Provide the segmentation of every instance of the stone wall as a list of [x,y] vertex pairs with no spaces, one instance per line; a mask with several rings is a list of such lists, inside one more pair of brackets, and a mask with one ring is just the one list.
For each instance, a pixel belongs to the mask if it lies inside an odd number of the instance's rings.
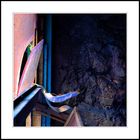
[[53,82],[53,92],[58,93],[64,93],[75,90],[80,89],[80,94],[79,96],[68,101],[66,103],[73,107],[73,106],[77,106],[84,124],[86,126],[126,126],[126,15],[112,15],[103,15],[53,15],[53,76],[52,74]]

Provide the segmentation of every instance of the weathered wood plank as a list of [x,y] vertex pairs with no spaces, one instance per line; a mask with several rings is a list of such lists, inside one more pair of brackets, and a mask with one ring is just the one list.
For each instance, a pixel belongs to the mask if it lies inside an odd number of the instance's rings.
[[63,125],[66,126],[83,126],[83,124],[80,116],[78,112],[76,107],[74,107],[73,111],[72,111],[67,120],[65,124]]

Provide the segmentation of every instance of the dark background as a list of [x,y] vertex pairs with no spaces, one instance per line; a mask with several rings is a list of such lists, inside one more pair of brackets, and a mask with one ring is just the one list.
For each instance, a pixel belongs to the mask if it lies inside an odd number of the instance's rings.
[[59,93],[64,93],[80,89],[80,96],[71,99],[65,103],[73,107],[73,106],[77,106],[83,122],[85,126],[126,126],[126,14],[83,14],[79,15],[73,14],[58,14],[56,15],[52,15],[52,25],[53,44],[52,59],[53,63],[52,68],[52,92]]

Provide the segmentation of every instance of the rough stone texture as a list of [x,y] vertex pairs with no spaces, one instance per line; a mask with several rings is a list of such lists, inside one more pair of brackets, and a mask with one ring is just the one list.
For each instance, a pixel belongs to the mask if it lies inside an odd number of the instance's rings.
[[80,89],[80,94],[79,96],[68,101],[65,102],[71,106],[77,106],[85,126],[126,126],[126,19],[125,15],[111,15],[54,15],[53,18],[54,27],[53,38],[54,42],[53,47],[53,85],[53,92],[60,93],[64,93],[70,91],[76,90]]

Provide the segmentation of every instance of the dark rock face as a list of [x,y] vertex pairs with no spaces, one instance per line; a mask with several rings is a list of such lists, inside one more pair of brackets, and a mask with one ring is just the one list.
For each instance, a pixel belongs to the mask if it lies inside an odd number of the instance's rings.
[[53,67],[53,76],[52,74],[53,82],[53,92],[60,93],[64,93],[70,91],[76,90],[80,89],[80,94],[77,98],[73,98],[66,102],[68,104],[71,106],[77,106],[85,126],[126,126],[126,15],[117,15],[112,15],[53,15]]

